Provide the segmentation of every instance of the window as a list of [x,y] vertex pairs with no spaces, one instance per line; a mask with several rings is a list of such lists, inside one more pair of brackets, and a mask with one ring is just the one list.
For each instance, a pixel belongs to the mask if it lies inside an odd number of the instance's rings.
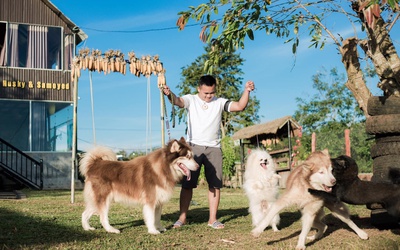
[[29,101],[12,101],[0,100],[0,137],[10,143],[14,146],[23,151],[29,150]]
[[6,55],[6,23],[4,23],[0,22],[0,66],[5,66],[6,64],[6,59],[5,61]]
[[0,23],[0,66],[35,68],[46,69],[62,69],[62,27],[57,27],[44,26],[10,23],[8,23],[8,28],[6,23]]
[[73,109],[70,103],[45,102],[31,101],[16,101],[0,100],[0,130],[0,137],[13,145],[23,151],[43,151],[64,152],[72,150],[72,131]]
[[32,151],[70,151],[72,148],[72,110],[73,110],[71,105],[66,103],[35,102],[32,102],[31,115],[32,113],[32,128],[31,132],[32,144]]

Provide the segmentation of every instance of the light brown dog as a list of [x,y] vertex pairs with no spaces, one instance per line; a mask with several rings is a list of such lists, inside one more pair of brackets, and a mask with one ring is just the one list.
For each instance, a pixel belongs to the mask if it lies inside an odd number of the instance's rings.
[[193,158],[193,153],[183,137],[179,140],[171,140],[165,148],[158,149],[146,156],[141,156],[129,161],[116,161],[116,154],[109,149],[102,147],[96,147],[84,155],[80,163],[80,171],[85,177],[84,196],[86,208],[82,214],[82,227],[86,230],[95,230],[89,224],[90,217],[94,214],[98,214],[102,225],[107,232],[116,233],[121,232],[109,224],[108,213],[112,201],[130,204],[139,204],[143,206],[143,210],[144,220],[150,234],[158,234],[166,229],[162,227],[160,222],[162,209],[162,205],[168,201],[172,195],[176,183],[186,176],[190,178],[190,170],[194,171],[198,169],[198,165]]
[[323,207],[325,206],[332,211],[332,214],[340,219],[356,232],[360,238],[367,239],[368,235],[356,225],[350,218],[348,210],[344,203],[340,202],[334,203],[325,203],[322,198],[311,195],[307,190],[310,188],[327,192],[331,192],[336,181],[332,173],[331,161],[328,150],[313,152],[303,164],[296,167],[290,174],[287,180],[285,191],[271,207],[266,216],[252,231],[253,236],[258,237],[271,222],[272,219],[283,209],[291,205],[297,205],[300,209],[302,213],[302,229],[297,244],[296,249],[306,249],[305,244],[308,233],[312,227],[317,229],[317,233],[308,238],[312,240],[321,238],[327,227],[321,220],[324,215]]

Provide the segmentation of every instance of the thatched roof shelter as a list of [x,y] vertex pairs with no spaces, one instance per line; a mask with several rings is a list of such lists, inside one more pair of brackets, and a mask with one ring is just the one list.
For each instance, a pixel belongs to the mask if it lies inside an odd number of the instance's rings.
[[286,116],[269,122],[258,124],[243,128],[234,133],[232,137],[234,140],[245,139],[249,139],[251,144],[255,144],[255,142],[260,142],[261,140],[272,139],[272,140],[284,137],[289,137],[296,136],[300,129],[300,125],[290,116]]
[[[270,155],[276,158],[281,158],[276,160],[283,161],[287,162],[287,167],[283,170],[289,170],[292,162],[292,151],[291,138],[297,136],[300,132],[301,126],[290,116],[286,116],[272,121],[243,128],[234,133],[232,137],[235,140],[240,140],[241,154],[241,163],[244,167],[244,160],[245,156],[244,147],[245,144],[252,145],[256,147],[260,147],[262,143],[262,145],[267,148],[270,144],[275,144],[281,141],[285,138],[288,138],[288,145],[286,145],[284,149],[272,151],[269,151]],[[285,153],[289,155],[285,157],[282,157]]]

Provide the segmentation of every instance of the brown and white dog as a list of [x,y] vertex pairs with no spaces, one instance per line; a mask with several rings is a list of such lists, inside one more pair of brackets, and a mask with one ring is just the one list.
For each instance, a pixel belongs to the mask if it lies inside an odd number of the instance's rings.
[[186,176],[190,179],[191,171],[198,170],[198,165],[193,158],[193,153],[183,137],[179,140],[171,140],[166,147],[157,150],[145,156],[141,156],[129,161],[116,161],[116,154],[109,149],[104,147],[95,147],[84,155],[80,162],[80,173],[85,176],[84,197],[86,207],[82,215],[82,227],[86,230],[95,230],[89,224],[89,220],[94,213],[99,215],[101,224],[107,232],[116,233],[120,233],[120,231],[109,224],[108,213],[112,201],[129,204],[138,204],[143,206],[143,211],[144,221],[150,234],[158,234],[162,231],[167,230],[160,224],[162,207],[171,197],[176,183]]
[[360,238],[367,239],[368,235],[356,225],[350,218],[348,210],[344,203],[340,202],[332,203],[325,203],[323,198],[312,195],[307,191],[310,189],[321,190],[327,192],[331,192],[336,180],[332,173],[331,161],[328,150],[314,152],[308,157],[304,163],[296,167],[290,174],[287,180],[285,191],[271,207],[268,211],[266,217],[252,230],[252,234],[257,237],[262,233],[265,228],[269,225],[274,217],[283,209],[291,205],[297,205],[300,209],[302,213],[302,229],[297,244],[296,249],[306,249],[305,244],[307,235],[312,227],[317,229],[317,233],[307,238],[312,240],[321,238],[327,227],[321,220],[324,215],[323,207],[325,206],[332,211],[332,214],[340,219],[356,232]]

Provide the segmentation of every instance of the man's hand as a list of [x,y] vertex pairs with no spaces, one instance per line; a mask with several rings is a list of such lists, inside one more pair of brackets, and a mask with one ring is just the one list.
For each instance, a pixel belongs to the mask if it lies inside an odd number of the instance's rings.
[[163,91],[164,95],[168,95],[166,96],[170,95],[171,92],[169,87],[166,85],[163,87]]
[[252,81],[247,81],[245,87],[245,88],[248,92],[252,92],[255,88],[254,82]]

